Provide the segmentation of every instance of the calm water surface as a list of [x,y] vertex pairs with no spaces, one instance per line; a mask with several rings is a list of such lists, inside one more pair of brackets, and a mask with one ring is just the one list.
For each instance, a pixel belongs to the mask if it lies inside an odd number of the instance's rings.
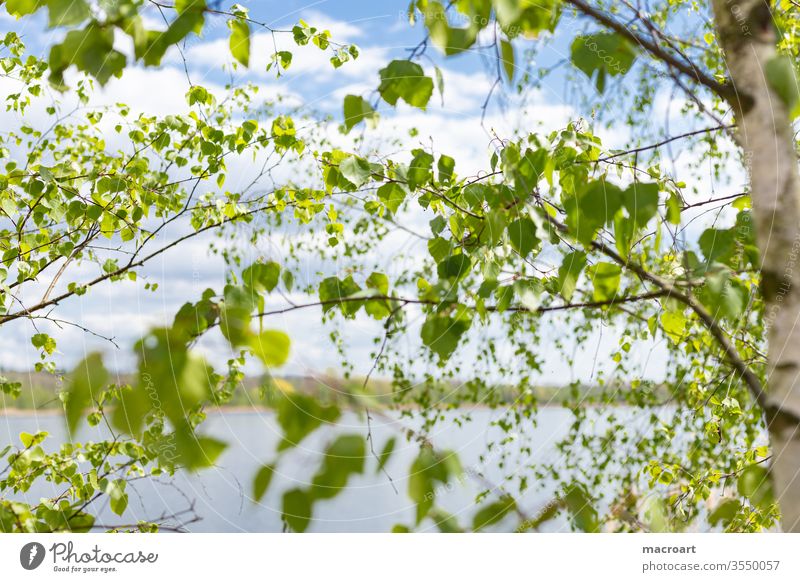
[[[353,414],[346,415],[339,425],[318,430],[281,459],[267,494],[258,504],[251,499],[253,475],[261,465],[273,461],[280,433],[271,411],[245,412],[226,411],[209,415],[202,431],[228,443],[228,448],[218,461],[218,466],[195,474],[180,473],[173,479],[144,479],[129,484],[129,507],[122,517],[115,516],[107,507],[98,507],[98,523],[108,525],[156,519],[188,508],[192,505],[200,520],[187,526],[187,530],[199,532],[278,532],[282,530],[281,499],[283,492],[294,487],[305,487],[318,466],[321,451],[332,436],[345,433],[367,434],[365,420]],[[414,421],[407,419],[397,421],[373,419],[371,424],[377,452],[391,436],[397,436],[397,447],[386,468],[394,484],[382,473],[376,473],[374,458],[368,462],[364,474],[352,478],[347,488],[335,498],[315,503],[313,520],[307,531],[316,532],[386,532],[396,524],[414,525],[415,506],[406,494],[408,468],[418,452],[418,445],[406,442],[399,433],[401,426],[414,426]],[[437,448],[457,451],[464,467],[481,470],[491,484],[500,484],[505,476],[525,473],[526,458],[541,463],[558,459],[554,444],[567,432],[572,416],[568,411],[557,408],[544,408],[538,412],[536,426],[528,423],[518,428],[519,433],[511,443],[496,446],[487,453],[487,445],[499,442],[505,435],[493,422],[503,417],[503,412],[484,409],[447,413],[447,417],[470,418],[460,426],[448,421],[439,422],[430,435]],[[46,448],[55,448],[65,437],[64,419],[59,414],[0,416],[0,449],[9,443],[19,444],[18,435],[23,431],[46,430],[51,435],[45,443]],[[476,509],[475,494],[485,488],[485,482],[467,476],[438,492],[437,504],[457,516],[462,524],[470,524]],[[530,483],[519,503],[530,516],[554,496],[550,483]],[[51,484],[42,483],[25,495],[25,500],[31,502],[60,493]],[[78,440],[96,440],[107,437],[100,429],[84,427]],[[557,531],[567,528],[563,521],[552,521],[543,531]],[[500,530],[514,529],[513,517],[496,527]],[[525,448],[532,450],[531,456],[519,454]],[[631,411],[631,429],[638,420]],[[501,469],[501,452],[508,453]],[[509,490],[515,492],[515,480]]]

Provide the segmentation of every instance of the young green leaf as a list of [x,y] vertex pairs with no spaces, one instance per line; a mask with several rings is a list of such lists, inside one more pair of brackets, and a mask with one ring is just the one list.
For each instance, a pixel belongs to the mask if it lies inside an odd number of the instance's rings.
[[248,22],[241,18],[236,18],[228,21],[228,25],[231,31],[229,43],[231,53],[235,59],[245,67],[249,67],[250,53],[250,28]]
[[586,74],[590,79],[594,77],[596,86],[600,93],[604,92],[607,76],[625,75],[631,68],[637,56],[635,47],[619,34],[611,32],[602,32],[586,36],[582,35],[576,36],[571,46],[571,61],[574,66]]
[[366,120],[373,126],[377,123],[378,118],[378,114],[366,100],[359,96],[351,95],[347,95],[344,100],[344,123],[345,127],[348,132],[356,125]]
[[501,49],[501,59],[506,77],[509,83],[514,81],[515,64],[514,47],[508,40],[501,39],[500,43]]
[[433,80],[425,75],[421,66],[409,60],[394,60],[386,67],[379,71],[381,80],[378,90],[384,100],[391,105],[396,105],[398,100],[401,99],[412,106],[424,109],[429,101],[433,91]]
[[65,407],[67,425],[70,433],[74,434],[85,408],[89,407],[98,398],[101,391],[105,388],[108,378],[108,374],[103,364],[102,357],[100,353],[92,353],[76,366],[71,375],[67,401]]
[[250,346],[256,356],[268,367],[275,367],[283,365],[289,357],[290,347],[290,340],[288,335],[283,332],[272,330],[266,330],[250,338]]
[[255,502],[259,502],[265,494],[270,484],[275,471],[275,465],[263,465],[257,472],[254,478],[253,487],[253,497]]
[[308,494],[304,491],[300,489],[293,489],[285,493],[283,497],[282,518],[291,529],[298,533],[304,532],[307,528],[310,522],[312,514],[312,503]]

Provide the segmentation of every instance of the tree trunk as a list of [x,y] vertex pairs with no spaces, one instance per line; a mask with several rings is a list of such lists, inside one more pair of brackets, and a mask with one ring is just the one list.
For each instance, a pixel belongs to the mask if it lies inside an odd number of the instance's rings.
[[773,482],[782,513],[783,531],[800,531],[800,431],[796,422],[783,422],[781,414],[773,415],[770,411],[783,411],[790,417],[800,416],[800,263],[800,186],[791,120],[787,106],[769,84],[765,72],[766,63],[776,56],[776,34],[768,4],[763,0],[712,0],[719,41],[723,49],[732,82],[731,94],[727,96],[737,114],[738,138],[744,153],[750,183],[754,222],[761,258],[762,290],[765,303],[765,320],[768,328],[767,417],[770,421]]

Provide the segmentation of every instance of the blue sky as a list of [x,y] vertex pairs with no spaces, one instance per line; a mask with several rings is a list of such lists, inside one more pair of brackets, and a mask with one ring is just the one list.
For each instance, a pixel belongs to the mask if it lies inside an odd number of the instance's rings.
[[[461,175],[487,168],[492,137],[512,137],[516,130],[545,132],[564,127],[571,120],[592,115],[580,109],[578,92],[593,90],[589,81],[579,76],[570,82],[567,66],[548,78],[541,88],[519,95],[501,86],[481,124],[481,107],[494,82],[495,70],[479,50],[446,61],[432,46],[427,52],[442,69],[446,86],[443,103],[435,94],[426,113],[402,105],[395,110],[381,107],[382,121],[378,129],[365,135],[374,143],[394,139],[403,141],[395,150],[398,156],[421,144],[454,156]],[[264,97],[280,96],[310,112],[330,113],[340,120],[342,98],[349,93],[369,96],[378,84],[378,70],[393,58],[401,58],[424,37],[421,25],[410,28],[405,18],[407,2],[324,1],[311,3],[291,0],[283,2],[240,2],[251,10],[251,17],[279,28],[290,28],[300,18],[321,29],[330,29],[334,41],[358,44],[362,56],[335,72],[328,62],[329,56],[313,46],[295,49],[286,34],[276,36],[279,43],[296,53],[288,75],[278,80],[264,69],[271,53],[272,37],[267,31],[253,30],[250,71],[234,70],[237,81],[248,80],[258,84]],[[112,368],[126,369],[133,365],[129,347],[148,327],[168,323],[182,302],[199,296],[206,287],[221,289],[227,268],[218,257],[208,256],[208,239],[196,239],[176,253],[167,253],[143,272],[148,281],[160,283],[158,292],[150,293],[133,283],[100,286],[82,298],[73,298],[58,308],[59,315],[116,338],[123,350],[114,350],[102,341],[74,329],[52,330],[60,345],[56,361],[66,368],[91,349],[104,348]],[[132,67],[95,95],[96,103],[126,102],[136,111],[159,114],[183,111],[188,83],[180,54],[172,49],[159,68]],[[271,324],[291,333],[294,353],[284,373],[311,374],[338,367],[339,359],[326,339],[328,328],[321,324],[318,311],[304,310]],[[203,38],[190,39],[184,49],[192,81],[219,91],[229,77],[230,57],[224,18],[211,19]],[[29,370],[38,357],[27,341],[31,324],[20,321],[0,334],[0,367]],[[356,373],[367,373],[373,336],[380,334],[380,324],[361,318],[346,330]],[[19,30],[33,51],[42,51],[62,32],[44,32],[44,23],[40,17],[16,22],[5,15],[0,21],[0,28]],[[560,382],[577,377],[587,379],[598,369],[585,363],[571,369],[553,352],[542,376],[542,382]],[[388,240],[393,249],[374,259],[391,275],[393,250],[400,247],[412,257],[419,242],[400,232]],[[580,349],[601,359],[616,343],[614,329],[605,329]],[[569,37],[556,37],[538,56],[537,64],[546,65],[567,57]],[[681,118],[660,95],[653,114],[655,132],[670,118],[673,133],[681,127]],[[658,376],[661,370],[658,346],[645,346],[639,357],[643,375]],[[608,147],[621,147],[631,140],[627,128],[596,128]],[[228,358],[220,343],[210,340],[200,347],[216,365]],[[281,250],[267,241],[252,249],[253,257],[280,255]],[[321,128],[345,148],[349,143],[332,124]],[[151,8],[146,12],[148,28],[162,26],[158,12]],[[245,182],[251,168],[243,161],[232,172]],[[411,216],[409,224],[426,230],[427,217]],[[21,120],[5,112],[0,121],[10,127]],[[623,110],[624,103],[606,100],[608,108]],[[518,60],[528,45],[517,43]],[[421,61],[431,74],[432,62],[426,58]],[[413,358],[415,343],[408,344],[409,358]],[[409,128],[419,128],[419,135],[410,137]],[[734,183],[731,192],[742,186]]]

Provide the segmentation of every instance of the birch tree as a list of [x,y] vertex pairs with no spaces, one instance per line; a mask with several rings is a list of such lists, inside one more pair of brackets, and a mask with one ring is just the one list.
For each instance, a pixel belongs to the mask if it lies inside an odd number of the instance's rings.
[[[554,72],[568,77],[577,117],[556,132],[489,135],[484,171],[461,172],[454,153],[415,143],[400,155],[331,146],[301,134],[299,120],[277,106],[264,113],[251,105],[255,89],[233,88],[224,100],[189,82],[186,115],[126,121],[128,149],[108,152],[90,117],[72,127],[53,110],[59,143],[38,127],[14,129],[5,137],[3,325],[55,316],[51,310],[96,286],[134,278],[143,264],[208,231],[230,238],[235,227],[247,228],[252,240],[315,234],[312,248],[289,242],[284,262],[271,256],[243,264],[244,248],[230,254],[226,285],[189,298],[177,315],[137,343],[138,373],[130,385],[110,385],[101,354],[91,354],[67,376],[63,397],[68,427],[104,421],[116,436],[92,454],[96,464],[87,475],[77,469],[79,446],[48,456],[38,445],[47,435],[27,435],[11,448],[0,491],[23,491],[37,478],[65,485],[63,495],[32,507],[2,499],[1,531],[82,530],[100,527],[86,508],[93,499],[105,499],[123,517],[127,504],[125,485],[132,475],[212,466],[227,445],[203,434],[204,410],[230,400],[245,362],[253,360],[272,371],[288,359],[290,336],[268,326],[272,318],[310,309],[319,311],[343,357],[343,370],[359,377],[320,394],[293,390],[278,378],[264,377],[262,399],[274,411],[284,439],[252,473],[252,500],[260,502],[296,445],[353,410],[363,415],[368,430],[327,439],[308,482],[279,493],[284,523],[295,532],[313,528],[314,508],[372,466],[395,488],[394,451],[402,439],[416,449],[413,464],[399,469],[415,515],[395,531],[435,526],[443,531],[502,529],[533,531],[555,518],[583,531],[763,530],[800,528],[798,343],[794,337],[800,306],[797,290],[800,216],[794,120],[800,103],[796,72],[800,18],[792,0],[771,5],[757,0],[670,1],[654,4],[573,0],[414,0],[407,13],[421,40],[376,71],[374,90],[345,96],[338,121],[342,135],[370,135],[399,105],[425,110],[432,99],[448,96],[440,67],[469,52],[485,57],[491,84],[480,118],[499,100],[536,91]],[[337,69],[358,58],[359,50],[304,21],[275,30],[239,4],[226,9],[204,1],[106,3],[7,1],[9,14],[22,18],[46,9],[50,24],[65,31],[44,58],[29,57],[13,31],[4,37],[6,78],[30,87],[11,94],[8,105],[23,112],[44,88],[87,96],[89,78],[104,85],[136,62],[152,67],[216,19],[227,21],[232,59],[240,72],[249,68],[253,34],[286,35],[296,46],[315,45]],[[547,347],[575,366],[575,350],[608,326],[617,331],[607,373],[592,388],[575,382],[551,395],[573,415],[555,462],[511,461],[508,443],[532,434],[541,397],[535,390]],[[504,438],[490,444],[484,458],[504,467],[502,483],[487,482],[485,461],[464,468],[456,452],[440,448],[430,434],[445,410],[478,403],[501,409]],[[225,189],[226,158],[254,150],[279,164],[314,168],[308,177],[231,193]],[[744,170],[750,186],[732,195],[716,196],[696,174],[674,175],[665,152],[673,146],[691,151],[716,181]],[[356,317],[381,323],[369,370],[351,370],[344,332]],[[476,512],[466,522],[443,511],[439,497],[465,474],[480,484]],[[659,382],[642,377],[627,360],[631,348],[660,342],[665,346],[666,374]],[[680,94],[682,131],[664,134],[653,128],[658,96]],[[231,351],[228,369],[218,372],[193,351],[198,339],[218,333]],[[301,283],[306,300],[267,310],[264,303],[292,293],[310,256],[337,266]],[[418,422],[382,444],[373,442],[370,420],[412,413]],[[424,256],[409,258],[385,241],[400,231],[424,242]],[[617,124],[630,129],[631,146],[611,149],[600,138],[603,128]],[[59,338],[37,332],[30,336],[48,370]],[[154,248],[165,225],[183,221],[191,228],[185,237]],[[275,49],[268,68],[278,76],[291,69],[293,53]],[[93,263],[103,271],[87,280],[72,280],[70,266]],[[165,30],[145,30],[141,12],[150,9],[164,17]],[[622,403],[647,421],[640,432],[614,410]],[[589,403],[603,405],[609,430],[597,434]],[[549,491],[550,503],[528,507],[525,492],[534,487]],[[130,37],[135,54],[126,56],[113,47],[114,34]],[[101,235],[120,243],[114,251],[88,251]],[[428,232],[408,231],[409,216],[426,218]],[[387,254],[400,269],[389,274],[374,257]],[[390,395],[375,392],[373,380],[391,377]],[[567,56],[554,62],[539,61],[546,46]],[[22,294],[34,282],[47,282],[44,296]],[[107,464],[124,441],[123,462]],[[155,529],[157,521],[114,528]],[[728,226],[703,220],[710,209]],[[2,390],[12,397],[20,387],[4,381]],[[121,104],[103,115],[128,116]],[[158,407],[148,386],[158,386]]]

